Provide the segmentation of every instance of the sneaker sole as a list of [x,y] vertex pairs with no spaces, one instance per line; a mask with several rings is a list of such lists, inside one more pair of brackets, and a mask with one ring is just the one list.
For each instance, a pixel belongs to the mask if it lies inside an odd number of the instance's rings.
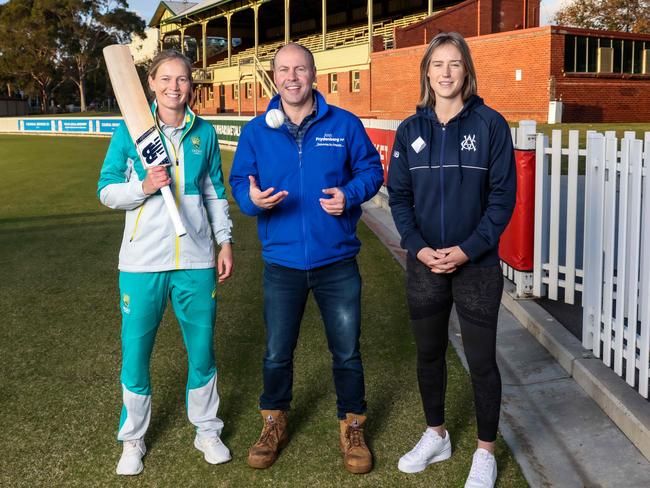
[[451,449],[449,449],[444,451],[440,454],[434,457],[430,460],[426,462],[421,464],[411,465],[405,466],[400,460],[398,463],[398,470],[405,473],[411,474],[420,472],[426,469],[429,465],[446,460],[450,458],[452,453]]
[[204,458],[207,463],[214,465],[221,464],[229,462],[232,458],[232,456],[230,456],[226,458],[219,458],[216,460],[212,459],[214,458],[209,458],[206,452],[203,450],[195,439],[194,442],[194,447],[198,450],[204,454]]
[[142,473],[144,467],[141,463],[141,465],[138,471],[136,472],[121,472],[120,470],[116,469],[116,474],[122,476],[135,476],[140,474],[141,473]]

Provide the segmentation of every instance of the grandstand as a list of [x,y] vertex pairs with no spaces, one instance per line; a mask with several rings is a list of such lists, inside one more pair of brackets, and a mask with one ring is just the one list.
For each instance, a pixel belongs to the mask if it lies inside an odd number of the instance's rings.
[[[289,41],[298,42],[307,47],[315,54],[319,73],[326,74],[356,71],[368,71],[371,53],[395,48],[395,30],[408,26],[459,2],[455,0],[435,1],[431,1],[407,0],[375,2],[364,0],[334,1],[304,1],[292,3],[288,0],[207,0],[199,3],[161,2],[149,25],[160,29],[160,48],[174,47],[183,51],[194,61],[194,78],[198,85],[195,95],[196,107],[200,113],[234,112],[246,114],[258,112],[258,99],[273,96],[275,88],[269,77],[270,61],[277,49]],[[222,37],[228,40],[224,51],[208,57],[208,37]],[[232,38],[241,38],[241,44],[235,48],[232,44]],[[355,74],[356,80],[362,77]]]

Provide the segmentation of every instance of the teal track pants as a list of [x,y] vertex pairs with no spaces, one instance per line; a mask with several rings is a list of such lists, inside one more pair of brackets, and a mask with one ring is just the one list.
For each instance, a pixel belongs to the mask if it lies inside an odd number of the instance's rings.
[[224,423],[217,417],[219,398],[216,387],[216,370],[213,346],[213,331],[216,313],[216,292],[215,269],[180,270],[148,273],[120,272],[119,280],[122,321],[122,361],[121,378],[123,397],[123,405],[119,424],[118,441],[141,439],[146,433],[151,415],[150,359],[157,331],[169,299],[179,323],[187,352],[188,364],[188,376],[186,390],[186,403],[188,418],[195,425],[198,435],[206,437],[220,435]]

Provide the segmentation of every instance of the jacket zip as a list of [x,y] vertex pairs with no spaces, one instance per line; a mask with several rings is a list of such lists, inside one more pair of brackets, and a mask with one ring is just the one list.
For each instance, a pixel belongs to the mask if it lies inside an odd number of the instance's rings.
[[446,127],[442,124],[442,133],[440,153],[439,166],[440,175],[439,179],[440,185],[440,208],[441,220],[440,218],[441,226],[441,238],[442,240],[441,245],[444,247],[446,243],[445,235],[444,228],[445,230],[444,219],[444,167],[443,163],[444,151],[446,135]]
[[[179,210],[181,205],[180,198],[180,168],[176,148],[171,138],[169,140],[173,152],[174,158],[175,188],[175,201],[176,205]],[[181,265],[180,260],[180,256],[181,252],[180,245],[181,240],[179,236],[175,236],[175,268],[179,270]],[[192,128],[195,120],[193,118],[191,125],[185,129],[179,140],[178,147],[181,148],[185,136],[189,133]],[[164,136],[162,130],[158,127],[159,133]],[[157,119],[155,124],[158,126]]]
[[133,242],[134,238],[135,238],[140,218],[146,204],[146,199],[140,208],[138,212],[135,223],[133,231],[130,238],[129,242]]
[[[302,151],[302,150],[299,146],[298,151],[299,160],[300,182],[300,206],[304,246],[305,260],[308,268],[311,268],[308,249],[307,236],[307,232],[305,218],[305,214],[303,206],[303,192],[304,188],[303,179]],[[304,135],[303,140],[304,142]]]

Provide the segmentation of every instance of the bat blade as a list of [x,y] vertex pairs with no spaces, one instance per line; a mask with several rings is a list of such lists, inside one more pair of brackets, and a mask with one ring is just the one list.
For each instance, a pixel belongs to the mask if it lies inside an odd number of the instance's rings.
[[[112,86],[129,133],[135,144],[141,160],[145,168],[156,165],[169,164],[169,160],[159,134],[156,128],[155,122],[141,84],[128,45],[112,45],[104,48],[103,52]],[[168,185],[160,189],[177,236],[186,235],[186,230],[182,222],[175,201]]]

